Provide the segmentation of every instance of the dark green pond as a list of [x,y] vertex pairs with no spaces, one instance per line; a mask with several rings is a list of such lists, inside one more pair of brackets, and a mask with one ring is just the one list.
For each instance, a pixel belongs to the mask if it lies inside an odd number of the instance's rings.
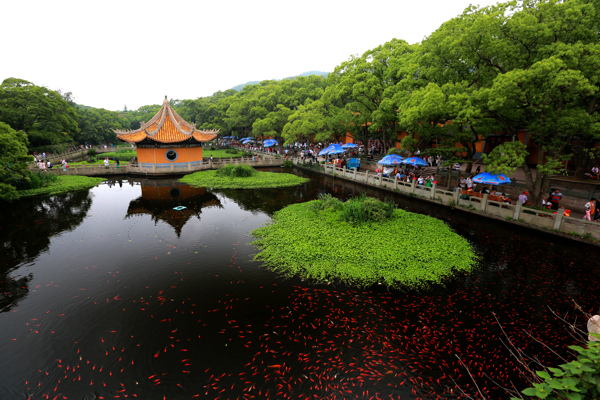
[[[567,356],[567,346],[576,342],[557,314],[584,327],[585,322],[572,300],[589,313],[599,310],[599,248],[399,196],[394,201],[407,210],[437,216],[470,241],[483,258],[480,268],[473,274],[458,277],[426,291],[349,288],[339,284],[316,285],[301,279],[284,279],[253,261],[252,231],[270,221],[271,214],[289,204],[311,200],[326,192],[345,199],[363,192],[383,198],[392,194],[307,172],[295,172],[311,177],[311,182],[295,188],[243,191],[194,189],[171,180],[147,180],[132,178],[108,181],[91,190],[17,203],[1,211],[0,229],[0,399],[106,399],[121,398],[164,399],[341,398],[371,399],[455,398],[475,393],[474,379],[487,398],[509,398],[499,385],[526,385],[509,353],[499,322],[516,345],[543,363],[557,363],[556,357],[537,342],[542,341]],[[420,232],[409,232],[417,242]]]

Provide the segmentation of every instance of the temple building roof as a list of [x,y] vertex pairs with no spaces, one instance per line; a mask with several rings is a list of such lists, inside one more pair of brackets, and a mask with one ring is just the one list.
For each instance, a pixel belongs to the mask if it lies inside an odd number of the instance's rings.
[[139,129],[125,131],[117,130],[113,130],[119,139],[129,143],[152,142],[156,142],[165,144],[176,143],[187,141],[194,142],[204,142],[209,141],[215,138],[219,130],[212,130],[202,131],[197,129],[195,125],[186,121],[176,113],[170,105],[169,100],[165,97],[162,107],[156,115],[146,123],[142,122]]

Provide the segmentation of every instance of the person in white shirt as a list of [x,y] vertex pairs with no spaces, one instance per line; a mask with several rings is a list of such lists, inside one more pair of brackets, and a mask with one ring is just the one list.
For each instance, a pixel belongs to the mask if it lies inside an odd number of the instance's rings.
[[520,202],[524,205],[527,203],[528,198],[527,196],[528,192],[526,191],[524,191],[518,198]]
[[468,190],[472,190],[473,188],[473,179],[472,181],[473,175],[470,175],[466,180],[467,191]]

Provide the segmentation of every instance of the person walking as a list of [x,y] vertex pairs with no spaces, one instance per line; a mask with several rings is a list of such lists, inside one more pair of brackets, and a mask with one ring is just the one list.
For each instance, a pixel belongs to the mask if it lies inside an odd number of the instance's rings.
[[595,198],[593,198],[585,204],[585,214],[583,218],[585,220],[592,221],[592,220],[591,216],[595,214]]

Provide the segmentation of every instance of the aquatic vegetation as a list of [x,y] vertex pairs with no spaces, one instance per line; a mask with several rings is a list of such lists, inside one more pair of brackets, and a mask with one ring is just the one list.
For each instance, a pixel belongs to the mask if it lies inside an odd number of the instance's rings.
[[65,175],[61,175],[51,181],[45,186],[34,189],[16,191],[18,198],[52,195],[90,188],[95,186],[106,179],[102,178],[90,177],[85,176]]
[[273,223],[254,231],[255,243],[263,250],[256,255],[255,259],[264,261],[265,265],[288,276],[298,275],[320,282],[336,280],[359,286],[382,284],[391,287],[421,287],[440,282],[456,273],[472,271],[478,261],[468,241],[454,232],[443,222],[431,217],[391,208],[391,204],[384,203],[376,199],[363,196],[344,203],[329,196],[322,196],[319,200],[289,206],[274,214]]
[[192,186],[225,189],[245,189],[274,188],[294,186],[302,184],[310,180],[292,174],[258,171],[247,165],[227,165],[218,170],[202,171],[187,175],[179,180]]
[[240,164],[236,165],[226,165],[222,167],[216,171],[216,175],[222,177],[249,177],[254,176],[258,173],[256,170],[248,165],[244,164]]

